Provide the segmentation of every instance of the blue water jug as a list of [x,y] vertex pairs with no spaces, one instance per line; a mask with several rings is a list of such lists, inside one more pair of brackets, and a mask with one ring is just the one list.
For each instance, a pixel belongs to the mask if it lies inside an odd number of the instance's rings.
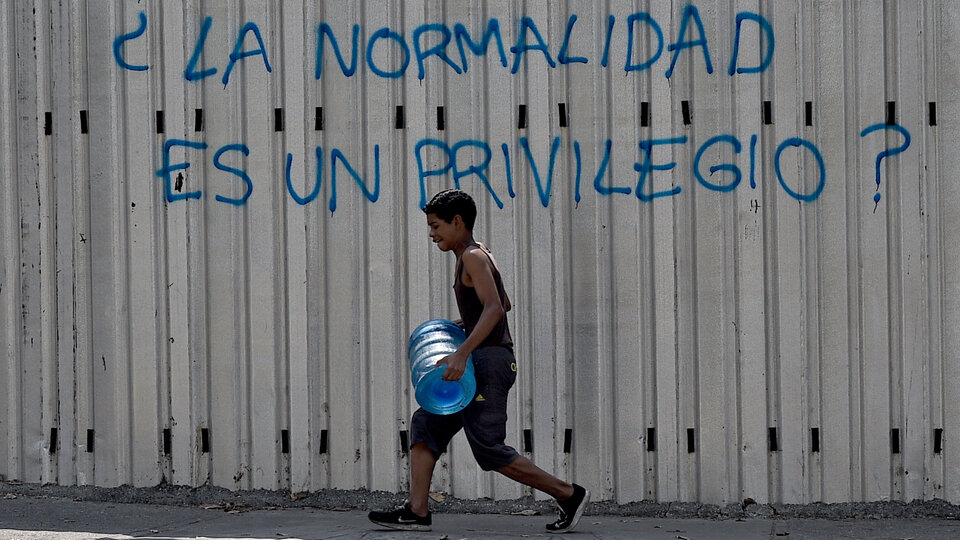
[[456,324],[446,319],[433,319],[423,323],[414,330],[409,339],[408,354],[411,372],[411,380],[415,389],[415,398],[422,408],[431,413],[444,415],[459,412],[473,400],[476,392],[476,385],[472,357],[468,357],[464,373],[458,381],[443,381],[442,377],[447,365],[435,365],[439,360],[456,351],[466,338],[465,332]]

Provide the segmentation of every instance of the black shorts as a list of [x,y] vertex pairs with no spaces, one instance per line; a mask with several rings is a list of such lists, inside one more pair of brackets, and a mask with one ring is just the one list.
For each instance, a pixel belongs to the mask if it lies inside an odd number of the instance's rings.
[[508,349],[501,347],[484,347],[473,351],[472,356],[477,387],[477,393],[473,401],[458,413],[447,415],[438,415],[419,409],[414,413],[411,423],[411,446],[424,442],[437,458],[447,450],[448,443],[457,432],[463,429],[478,465],[485,471],[495,470],[510,464],[520,455],[515,449],[505,444],[507,413],[507,396],[516,379],[517,366],[513,353]]

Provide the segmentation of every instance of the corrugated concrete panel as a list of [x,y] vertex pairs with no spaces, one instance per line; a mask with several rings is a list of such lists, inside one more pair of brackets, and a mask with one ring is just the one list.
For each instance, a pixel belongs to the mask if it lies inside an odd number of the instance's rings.
[[[407,489],[411,394],[405,350],[408,332],[428,317],[457,317],[452,288],[454,261],[430,245],[421,206],[437,190],[458,185],[474,194],[480,207],[477,236],[494,249],[516,309],[509,314],[521,370],[509,404],[508,441],[549,471],[591,487],[603,500],[824,502],[935,499],[959,503],[960,363],[960,207],[958,7],[954,2],[802,1],[594,2],[439,1],[23,2],[3,4],[0,101],[0,329],[0,476],[6,480],[100,485],[211,484],[236,489]],[[434,489],[460,497],[517,498],[525,489],[477,467],[464,438],[457,438],[435,473]]]

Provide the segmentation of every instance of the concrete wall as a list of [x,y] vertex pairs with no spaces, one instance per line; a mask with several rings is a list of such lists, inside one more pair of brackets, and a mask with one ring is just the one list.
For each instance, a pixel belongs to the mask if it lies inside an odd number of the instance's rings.
[[[296,2],[16,1],[0,5],[0,179],[0,477],[22,481],[101,485],[209,484],[239,489],[407,489],[408,461],[404,448],[413,401],[405,352],[408,333],[428,317],[457,317],[451,289],[454,260],[431,246],[420,205],[437,190],[458,185],[472,193],[481,207],[477,235],[495,250],[516,308],[510,314],[521,372],[511,398],[508,441],[549,471],[589,486],[604,500],[815,502],[941,499],[960,504],[960,212],[958,116],[960,6],[952,0],[916,2],[868,1],[524,2],[520,1]],[[520,496],[521,487],[479,469],[460,437],[437,470],[434,488],[464,498]]]

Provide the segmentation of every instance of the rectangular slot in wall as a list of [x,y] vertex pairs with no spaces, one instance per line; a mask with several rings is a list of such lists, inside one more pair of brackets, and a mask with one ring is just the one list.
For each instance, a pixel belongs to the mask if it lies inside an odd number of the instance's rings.
[[896,125],[896,103],[893,101],[891,101],[886,103],[886,125]]
[[50,454],[56,454],[58,446],[58,428],[53,427],[50,429],[49,446],[48,450]]
[[95,452],[94,451],[95,433],[93,429],[88,429],[86,433],[86,452],[89,453]]
[[695,430],[694,428],[689,428],[686,430],[687,446],[687,453],[693,453],[696,451]]
[[409,450],[409,432],[406,430],[399,430],[400,448],[402,454],[407,454]]
[[570,453],[572,449],[572,428],[566,428],[564,434],[563,453]]
[[52,135],[52,113],[48,111],[44,113],[44,135]]
[[282,132],[284,129],[284,113],[282,108],[274,108],[274,132]]
[[165,133],[165,124],[164,111],[160,110],[155,112],[156,134],[161,134]]
[[812,101],[806,101],[804,107],[804,124],[809,127],[813,125],[813,106]]
[[445,128],[445,111],[443,106],[437,106],[437,112],[436,127],[438,131],[443,131]]
[[290,454],[290,443],[289,430],[284,428],[281,432],[281,454]]
[[559,125],[561,127],[567,127],[568,123],[566,105],[565,103],[558,103]]
[[200,447],[201,453],[210,453],[210,436],[208,428],[200,428]]
[[395,109],[395,129],[405,129],[405,120],[404,109],[403,105],[397,105]]
[[518,123],[517,125],[518,129],[525,129],[527,125],[527,106],[524,104],[520,104],[518,111]]
[[768,450],[772,452],[779,451],[778,436],[777,427],[768,427]]
[[768,100],[763,102],[762,111],[764,125],[773,125],[772,110],[772,102]]
[[891,450],[892,454],[900,454],[901,449],[900,432],[899,428],[892,428],[890,438],[891,436]]
[[526,454],[532,452],[532,431],[529,429],[524,429],[523,434],[523,450]]
[[170,456],[172,453],[172,430],[169,428],[164,428],[162,434],[163,455]]
[[933,450],[935,454],[941,454],[943,449],[943,428],[935,428],[934,433]]
[[816,453],[820,452],[820,432],[819,428],[815,427],[811,429],[811,452]]
[[928,122],[930,126],[937,126],[937,109],[936,102],[928,102]]
[[320,438],[318,452],[321,454],[326,454],[328,451],[328,430],[322,429],[320,434]]
[[652,427],[648,427],[646,437],[646,451],[651,452],[656,451],[656,429]]
[[649,102],[641,102],[640,111],[640,127],[649,127],[650,123],[650,106]]
[[315,107],[315,125],[314,129],[317,131],[323,130],[323,108],[320,106]]
[[688,125],[692,124],[692,117],[690,103],[688,100],[683,100],[681,103],[681,107],[683,123],[684,125]]
[[203,112],[202,108],[195,109],[194,124],[194,131],[199,132],[203,131]]
[[81,134],[87,134],[89,129],[88,122],[88,114],[86,110],[80,110],[80,126]]

